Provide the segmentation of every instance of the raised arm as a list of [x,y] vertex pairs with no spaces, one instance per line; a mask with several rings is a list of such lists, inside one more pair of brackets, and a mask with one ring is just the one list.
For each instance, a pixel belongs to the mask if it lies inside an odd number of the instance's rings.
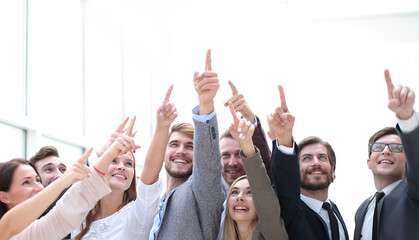
[[46,188],[36,195],[13,208],[6,213],[0,220],[0,239],[9,239],[23,230],[39,217],[56,199],[64,189],[76,182],[81,180],[90,175],[90,168],[84,165],[85,162],[92,151],[91,147],[81,158],[77,160],[65,174],[49,185]]
[[163,163],[167,144],[168,140],[169,130],[170,126],[176,118],[178,114],[177,110],[173,103],[169,103],[170,96],[173,89],[173,85],[171,85],[168,90],[164,99],[161,105],[158,109],[156,115],[157,122],[153,137],[146,155],[144,167],[141,174],[141,181],[145,184],[149,185],[155,183],[158,179],[159,174]]
[[[214,110],[214,98],[219,88],[219,82],[217,73],[212,72],[211,61],[211,51],[207,51],[205,72],[201,74],[197,73],[194,74],[194,81],[195,89],[198,95],[199,103],[199,109],[194,108],[194,120],[195,128],[193,142],[194,150],[193,148],[194,155],[192,176],[191,177],[193,194],[197,204],[199,217],[204,239],[215,239],[218,233],[223,205],[222,205],[226,195],[221,174],[222,169],[221,164],[221,159],[219,147],[219,136],[217,119]],[[195,116],[197,115],[206,115],[204,116]]]
[[110,164],[117,156],[141,147],[136,145],[132,137],[133,135],[132,131],[135,120],[135,116],[123,131],[107,149],[93,166],[94,170],[90,177],[71,186],[69,189],[57,203],[55,207],[46,215],[33,223],[12,239],[31,239],[35,240],[40,239],[44,240],[49,239],[60,239],[79,226],[83,221],[88,213],[102,197],[112,192],[104,177]]
[[236,115],[235,111],[231,102],[229,102],[230,111],[233,117],[234,122],[230,126],[229,130],[235,140],[238,141],[242,149],[241,156],[247,177],[248,178],[253,200],[259,220],[258,227],[265,239],[288,239],[283,220],[279,217],[281,212],[279,201],[275,194],[261,158],[261,156],[253,144],[252,139],[255,128],[251,122],[243,119],[239,120]]
[[415,201],[419,201],[419,149],[417,146],[419,139],[419,133],[417,113],[414,117],[415,112],[413,107],[415,102],[415,92],[408,87],[400,85],[396,86],[393,85],[388,69],[384,71],[388,95],[388,108],[395,113],[398,119],[403,120],[410,120],[410,129],[401,129],[400,122],[397,128],[399,132],[402,142],[406,157],[406,172],[405,170],[408,186],[409,196],[413,198]]
[[232,81],[228,81],[229,84],[232,91],[232,95],[223,105],[228,106],[228,102],[231,102],[236,112],[240,112],[243,118],[255,125],[255,129],[252,136],[253,144],[258,148],[270,180],[272,184],[273,182],[271,171],[271,152],[263,129],[261,123],[251,109],[249,105],[243,95],[239,92],[235,86]]
[[299,169],[299,165],[296,148],[294,149],[292,154],[285,153],[279,150],[277,146],[282,146],[292,148],[294,143],[293,141],[292,132],[295,118],[289,111],[286,102],[283,88],[279,84],[278,88],[281,101],[281,105],[278,107],[267,117],[269,126],[269,136],[273,139],[275,139],[272,154],[272,173],[274,180],[274,188],[278,197],[281,207],[281,214],[286,224],[291,222],[297,212],[300,202],[300,185],[301,181]]

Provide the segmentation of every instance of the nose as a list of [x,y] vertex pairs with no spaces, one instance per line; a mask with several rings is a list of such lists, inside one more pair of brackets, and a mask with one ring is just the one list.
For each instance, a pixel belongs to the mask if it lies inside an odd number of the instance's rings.
[[244,200],[244,198],[243,193],[239,193],[237,196],[237,201],[239,201],[243,202]]
[[33,189],[34,192],[37,193],[44,189],[43,185],[40,183],[36,183]]
[[177,151],[175,152],[180,153],[185,153],[186,149],[184,145],[182,143],[177,149]]
[[391,152],[388,145],[387,144],[381,153],[382,154],[389,154],[387,155],[391,154]]
[[320,161],[317,156],[314,156],[313,159],[313,166],[320,166]]
[[234,155],[232,155],[229,161],[229,165],[233,167],[237,166],[238,165],[238,161]]
[[120,161],[117,165],[117,169],[120,170],[125,171],[125,167],[124,162]]

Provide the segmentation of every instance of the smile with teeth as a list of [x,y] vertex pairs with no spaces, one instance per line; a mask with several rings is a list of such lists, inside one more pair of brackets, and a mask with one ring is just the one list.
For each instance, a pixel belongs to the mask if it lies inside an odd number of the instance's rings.
[[246,207],[242,206],[236,206],[235,205],[234,210],[243,211],[248,211],[248,209]]
[[121,179],[126,180],[127,178],[127,177],[121,174],[115,174],[111,176],[119,179]]
[[175,159],[171,160],[175,163],[184,164],[190,163],[189,162],[183,159]]
[[377,163],[379,164],[388,164],[393,165],[394,163],[388,160],[382,160]]

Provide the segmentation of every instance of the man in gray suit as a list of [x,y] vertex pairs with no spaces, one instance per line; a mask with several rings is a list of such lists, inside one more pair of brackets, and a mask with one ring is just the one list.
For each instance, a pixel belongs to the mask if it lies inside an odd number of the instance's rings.
[[[169,138],[163,141],[163,146],[167,143],[166,150],[156,151],[159,156],[163,154],[167,175],[167,190],[165,195],[161,200],[160,208],[150,232],[149,239],[168,239],[175,240],[192,239],[196,240],[215,239],[218,233],[221,214],[226,193],[221,174],[222,167],[220,161],[218,125],[214,107],[214,99],[219,87],[218,75],[212,71],[210,49],[207,53],[205,72],[201,74],[195,73],[194,78],[195,89],[199,99],[199,105],[193,109],[193,117],[195,128],[187,124],[177,124],[173,126]],[[193,140],[191,135],[193,131]]]
[[374,239],[387,240],[404,239],[402,240],[419,239],[419,149],[418,145],[419,141],[419,115],[413,108],[415,97],[414,91],[404,86],[394,86],[391,80],[388,70],[385,70],[385,77],[387,85],[389,102],[388,108],[396,114],[398,121],[396,128],[385,128],[375,133],[369,140],[369,157],[367,163],[373,174],[375,186],[378,192],[373,196],[364,201],[358,209],[355,216],[356,223],[354,237],[355,240]]

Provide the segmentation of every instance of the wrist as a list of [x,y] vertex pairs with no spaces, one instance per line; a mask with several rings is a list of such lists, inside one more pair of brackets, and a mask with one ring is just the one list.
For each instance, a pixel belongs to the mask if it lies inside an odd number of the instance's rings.
[[206,104],[200,103],[199,106],[199,115],[207,115],[211,114],[214,110],[214,103],[212,100],[211,102]]

